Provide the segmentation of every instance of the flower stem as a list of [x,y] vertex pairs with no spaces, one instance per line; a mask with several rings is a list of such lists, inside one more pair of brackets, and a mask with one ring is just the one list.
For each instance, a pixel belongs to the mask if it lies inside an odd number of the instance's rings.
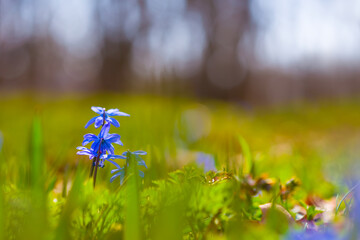
[[[93,177],[93,186],[95,189],[96,181],[97,171],[99,164],[101,153],[101,147],[103,139],[102,141],[101,139],[98,150],[97,155],[92,162],[92,164],[90,172],[90,177],[94,176]],[[104,108],[103,118],[102,129],[105,124],[105,110]],[[94,173],[94,169],[95,167],[95,171]]]
[[94,160],[95,162],[95,170],[93,178],[93,186],[95,189],[96,181],[97,171],[100,159],[101,153],[101,147],[103,140],[104,139],[101,139],[98,150],[97,154],[97,158],[96,156]]
[[96,159],[96,161],[95,170],[93,178],[93,186],[95,189],[96,182],[96,178],[97,172],[99,161],[99,157],[94,158]]

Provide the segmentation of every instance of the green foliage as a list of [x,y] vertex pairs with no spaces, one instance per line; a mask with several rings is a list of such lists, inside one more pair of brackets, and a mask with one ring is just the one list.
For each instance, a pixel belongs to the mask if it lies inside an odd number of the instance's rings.
[[[0,129],[3,134],[3,147],[0,153],[0,239],[278,239],[288,230],[288,219],[280,212],[270,209],[265,218],[260,206],[266,203],[274,203],[289,211],[310,194],[325,198],[332,197],[337,189],[333,183],[340,178],[339,172],[351,164],[343,157],[350,145],[354,154],[358,151],[355,144],[358,138],[355,131],[360,129],[360,113],[352,109],[359,106],[357,102],[312,106],[299,106],[274,111],[260,110],[248,113],[238,107],[218,102],[196,103],[186,99],[167,99],[151,96],[107,96],[60,99],[27,96],[0,100],[1,115],[0,120]],[[138,179],[136,165],[131,165],[126,169],[128,177],[123,185],[109,183],[111,164],[107,165],[99,174],[95,190],[87,174],[90,163],[88,159],[75,155],[77,144],[86,130],[81,125],[91,116],[87,108],[93,105],[118,107],[136,117],[121,120],[121,129],[116,129],[122,136],[128,149],[143,149],[149,153],[146,159],[148,167],[144,179]],[[199,152],[213,156],[218,171],[205,172],[195,164]],[[307,220],[312,221],[320,211],[313,206],[304,205]]]

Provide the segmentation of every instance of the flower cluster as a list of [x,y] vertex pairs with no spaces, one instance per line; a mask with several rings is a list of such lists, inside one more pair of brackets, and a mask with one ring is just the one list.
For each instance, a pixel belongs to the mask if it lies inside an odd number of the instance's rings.
[[[82,143],[83,146],[77,147],[78,150],[77,155],[87,155],[92,162],[90,173],[90,177],[93,177],[94,187],[96,182],[97,168],[105,168],[105,160],[115,165],[116,168],[110,172],[115,173],[110,180],[112,183],[115,178],[120,177],[120,184],[122,184],[125,176],[125,170],[128,165],[129,167],[129,162],[132,157],[136,160],[138,165],[147,167],[144,161],[138,155],[146,155],[146,152],[142,151],[137,151],[133,152],[127,151],[120,155],[115,155],[114,150],[113,143],[123,146],[123,144],[120,139],[121,138],[119,134],[109,134],[110,124],[116,127],[120,126],[119,122],[113,117],[116,116],[130,116],[128,113],[121,112],[117,109],[110,109],[106,111],[106,108],[96,107],[90,107],[98,116],[91,118],[84,128],[86,128],[93,124],[97,128],[101,127],[99,135],[97,135],[90,133],[84,135],[84,139]],[[120,167],[120,165],[113,160],[116,159],[125,159],[126,163],[124,167]],[[142,178],[145,174],[140,170],[139,174]],[[90,148],[83,147],[90,143],[92,143]]]

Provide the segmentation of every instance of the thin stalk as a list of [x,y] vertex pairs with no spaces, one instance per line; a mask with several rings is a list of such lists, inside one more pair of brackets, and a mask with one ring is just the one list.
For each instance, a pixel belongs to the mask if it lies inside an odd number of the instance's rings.
[[[99,148],[97,153],[97,157],[94,158],[92,162],[89,178],[93,177],[93,185],[95,189],[96,180],[97,170],[99,164],[100,158],[101,153],[100,153],[102,141],[101,141],[99,145]],[[105,110],[104,108],[103,119],[102,127],[104,126],[106,121],[105,120],[106,115],[105,114]],[[94,167],[95,169],[95,174],[94,171]]]
[[93,175],[95,165],[96,159],[95,157],[92,162],[90,173],[89,177],[91,178]]
[[95,189],[96,182],[97,170],[99,161],[99,157],[94,158],[96,159],[95,171],[93,177],[93,186]]
[[95,189],[96,181],[97,171],[100,159],[101,151],[101,147],[103,140],[104,139],[101,139],[98,150],[97,155],[97,157],[95,159],[96,164],[95,165],[95,172],[93,178],[93,186]]
[[360,184],[360,183],[358,183],[350,189],[343,197],[340,201],[338,205],[337,204],[336,209],[335,213],[337,214],[341,205],[349,194],[353,192]]

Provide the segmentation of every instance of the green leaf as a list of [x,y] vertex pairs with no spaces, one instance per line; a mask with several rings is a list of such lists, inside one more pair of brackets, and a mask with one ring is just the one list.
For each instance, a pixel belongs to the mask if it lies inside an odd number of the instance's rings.
[[129,177],[127,181],[126,191],[127,193],[126,197],[125,214],[125,228],[124,232],[125,236],[125,240],[138,240],[142,239],[142,235],[140,221],[140,201],[139,190],[140,180],[138,175],[138,171],[137,164],[135,157],[129,151],[127,154],[127,162],[129,162],[129,167],[126,168],[126,173]]
[[241,146],[244,159],[242,171],[240,171],[243,175],[250,174],[252,173],[253,169],[252,170],[253,165],[253,161],[252,156],[249,145],[243,137],[239,136],[239,142]]

